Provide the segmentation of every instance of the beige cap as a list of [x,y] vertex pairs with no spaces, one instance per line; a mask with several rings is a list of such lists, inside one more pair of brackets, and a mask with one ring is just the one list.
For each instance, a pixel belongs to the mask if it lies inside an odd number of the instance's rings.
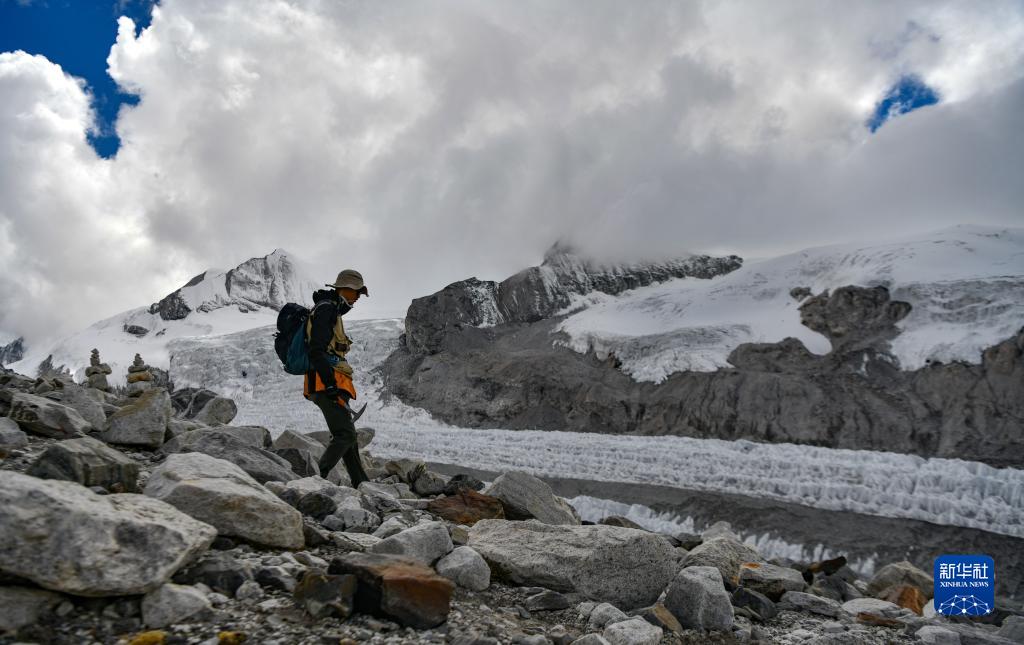
[[368,291],[364,283],[362,275],[359,272],[352,269],[347,269],[339,272],[335,284],[327,284],[326,286],[337,288],[348,287],[364,295],[368,296]]

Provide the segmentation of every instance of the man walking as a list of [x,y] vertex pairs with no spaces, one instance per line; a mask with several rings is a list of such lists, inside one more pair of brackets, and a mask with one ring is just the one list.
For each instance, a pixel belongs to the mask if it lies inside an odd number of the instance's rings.
[[318,463],[322,477],[326,476],[342,459],[354,487],[369,479],[363,468],[358,449],[357,435],[348,401],[357,397],[352,378],[353,370],[345,358],[352,344],[344,330],[342,316],[350,311],[361,295],[369,295],[360,272],[350,269],[339,272],[336,283],[325,285],[332,288],[315,291],[313,295],[314,307],[307,323],[306,333],[309,340],[309,360],[312,368],[305,376],[303,395],[321,409],[333,439]]

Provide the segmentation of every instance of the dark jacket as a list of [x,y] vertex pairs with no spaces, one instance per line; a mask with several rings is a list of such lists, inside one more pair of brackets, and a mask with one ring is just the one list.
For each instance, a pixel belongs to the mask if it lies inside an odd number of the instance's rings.
[[[328,346],[332,340],[334,327],[338,316],[342,316],[350,311],[351,307],[343,302],[334,289],[323,289],[314,292],[313,297],[314,306],[313,310],[309,344],[309,360],[314,371],[320,376],[320,380],[326,384],[335,383],[333,367],[328,358]],[[321,306],[316,306],[325,301],[328,303]]]

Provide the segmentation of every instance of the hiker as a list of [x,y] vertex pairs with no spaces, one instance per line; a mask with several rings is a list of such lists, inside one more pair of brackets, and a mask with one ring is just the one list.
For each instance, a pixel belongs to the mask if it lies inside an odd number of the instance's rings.
[[333,438],[318,463],[322,477],[326,477],[339,461],[343,460],[354,488],[369,479],[363,468],[358,449],[357,436],[349,401],[357,397],[351,376],[353,372],[345,357],[352,343],[345,333],[342,316],[350,311],[361,295],[369,295],[360,272],[347,268],[339,273],[335,283],[326,285],[332,289],[320,289],[313,294],[314,307],[306,326],[306,333],[309,340],[309,361],[311,368],[305,375],[303,395],[320,407]]

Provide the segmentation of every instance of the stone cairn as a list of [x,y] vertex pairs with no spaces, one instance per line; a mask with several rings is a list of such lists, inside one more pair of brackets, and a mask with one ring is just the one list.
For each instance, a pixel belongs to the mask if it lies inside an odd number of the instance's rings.
[[127,382],[128,394],[131,396],[136,396],[151,388],[153,384],[153,376],[148,365],[146,365],[140,355],[137,353],[134,358],[132,365],[128,367]]
[[101,362],[98,350],[94,348],[91,353],[90,360],[90,366],[86,368],[85,374],[88,380],[87,385],[89,387],[105,391],[110,389],[107,377],[112,371],[109,365]]

